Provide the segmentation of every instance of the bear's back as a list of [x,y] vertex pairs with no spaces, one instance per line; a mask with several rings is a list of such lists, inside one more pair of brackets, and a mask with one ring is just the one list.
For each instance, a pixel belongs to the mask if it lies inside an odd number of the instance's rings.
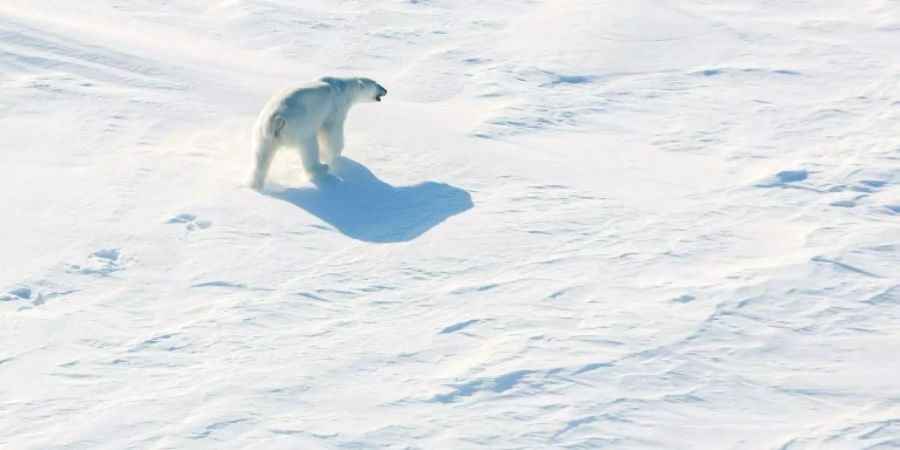
[[301,85],[285,88],[271,99],[268,110],[285,117],[314,116],[324,116],[330,113],[334,103],[332,86],[323,82],[312,82]]

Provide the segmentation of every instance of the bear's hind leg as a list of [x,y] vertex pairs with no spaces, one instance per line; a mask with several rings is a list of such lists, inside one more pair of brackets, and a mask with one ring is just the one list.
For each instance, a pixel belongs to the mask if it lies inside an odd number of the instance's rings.
[[253,162],[253,168],[250,175],[249,183],[252,188],[259,188],[263,186],[269,170],[277,145],[276,143],[271,140],[263,138],[259,138],[254,147]]

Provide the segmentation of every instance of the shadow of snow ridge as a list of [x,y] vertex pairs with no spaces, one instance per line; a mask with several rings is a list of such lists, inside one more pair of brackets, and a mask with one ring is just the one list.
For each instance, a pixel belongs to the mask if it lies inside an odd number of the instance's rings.
[[464,190],[446,184],[428,181],[412,186],[394,187],[379,179],[362,164],[346,158],[340,158],[332,169],[333,173],[316,180],[311,188],[289,188],[270,195],[293,204],[305,210],[331,225],[346,236],[363,241],[379,243],[402,242],[414,239],[450,217],[473,207],[470,194]]

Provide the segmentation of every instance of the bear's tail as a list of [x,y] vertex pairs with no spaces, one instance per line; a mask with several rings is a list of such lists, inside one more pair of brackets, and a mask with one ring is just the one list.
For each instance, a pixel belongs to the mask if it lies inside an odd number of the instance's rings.
[[269,120],[262,124],[262,136],[267,139],[274,139],[279,137],[280,132],[284,126],[286,122],[282,116],[275,114],[270,117]]

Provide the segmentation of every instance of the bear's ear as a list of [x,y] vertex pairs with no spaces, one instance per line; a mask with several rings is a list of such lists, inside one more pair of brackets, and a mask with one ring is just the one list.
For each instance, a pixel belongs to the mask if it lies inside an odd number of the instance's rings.
[[358,78],[356,79],[357,83],[357,87],[361,90],[365,88],[365,84],[362,79]]

